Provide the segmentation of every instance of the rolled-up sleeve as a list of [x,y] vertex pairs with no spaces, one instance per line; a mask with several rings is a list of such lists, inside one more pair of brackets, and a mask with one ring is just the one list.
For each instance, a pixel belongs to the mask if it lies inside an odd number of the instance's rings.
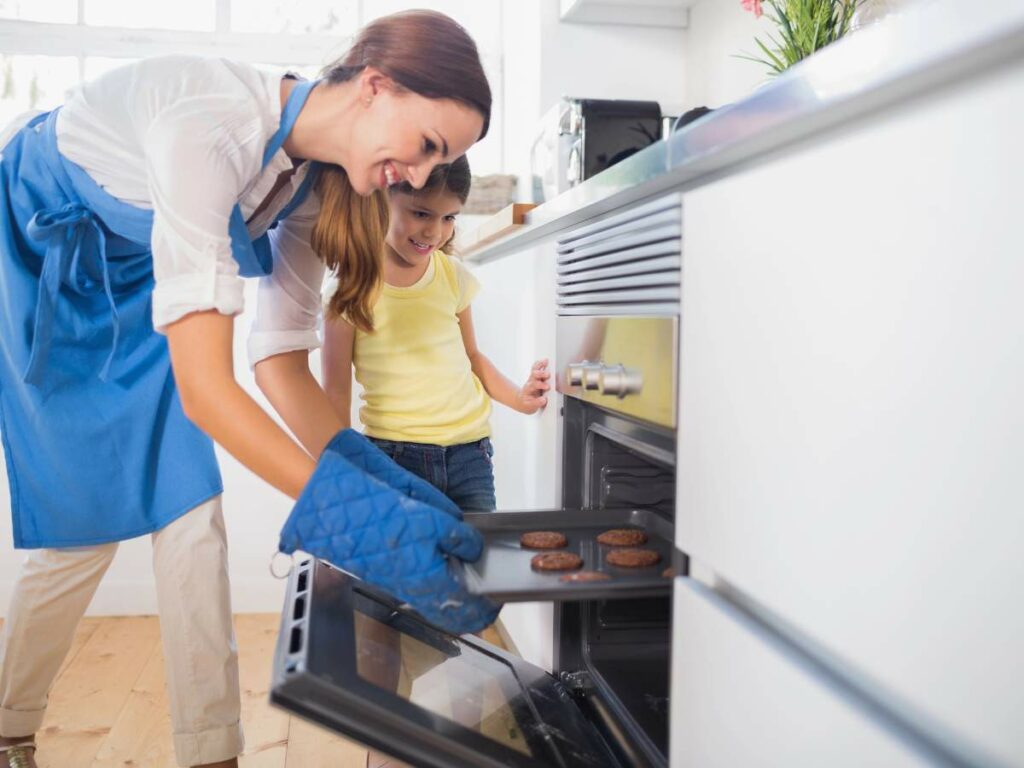
[[321,290],[325,273],[324,265],[311,246],[310,240],[319,210],[319,200],[314,192],[291,215],[269,233],[275,262],[272,273],[259,281],[256,316],[248,341],[248,352],[250,367],[273,355],[300,350],[314,350],[320,346],[321,304]]
[[228,226],[230,216],[247,180],[255,177],[260,169],[261,121],[253,105],[243,100],[231,103],[216,97],[193,97],[174,104],[154,119],[145,136],[145,152],[153,212],[152,246],[154,263],[153,324],[159,330],[192,312],[214,310],[226,315],[236,315],[243,310],[243,282],[232,254]]

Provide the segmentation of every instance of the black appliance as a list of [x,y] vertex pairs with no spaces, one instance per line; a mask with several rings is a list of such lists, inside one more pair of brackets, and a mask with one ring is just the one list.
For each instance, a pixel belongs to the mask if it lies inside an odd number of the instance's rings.
[[569,157],[567,176],[570,186],[577,184],[607,169],[660,139],[662,131],[660,106],[657,102],[628,100],[570,99],[569,104],[568,127],[574,141]]
[[650,101],[586,99],[563,97],[541,119],[540,128],[532,146],[530,164],[539,188],[535,190],[537,201],[551,200],[572,187],[594,176],[661,139],[664,132],[660,104]]

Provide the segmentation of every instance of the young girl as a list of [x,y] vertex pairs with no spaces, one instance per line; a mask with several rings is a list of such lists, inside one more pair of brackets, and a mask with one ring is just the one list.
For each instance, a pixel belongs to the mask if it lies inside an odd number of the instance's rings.
[[[463,28],[441,13],[410,12],[378,19],[359,32],[349,51],[316,82],[297,82],[222,59],[164,57],[127,65],[85,85],[60,109],[20,120],[0,140],[0,418],[11,493],[15,546],[29,551],[12,596],[0,644],[0,765],[34,766],[34,735],[43,722],[48,696],[79,621],[121,540],[151,533],[175,752],[180,765],[235,766],[242,747],[237,657],[232,629],[220,480],[213,440],[266,481],[339,525],[349,524],[342,474],[369,484],[359,465],[339,458],[339,448],[354,445],[308,368],[308,351],[315,347],[325,265],[340,276],[334,304],[366,330],[378,280],[386,214],[380,190],[401,181],[420,187],[434,166],[462,154],[487,132],[492,97],[474,44]],[[299,442],[295,442],[234,379],[233,318],[242,310],[243,277],[264,275],[250,349],[259,384]],[[413,580],[424,606],[434,597],[400,554],[381,558],[401,542],[390,539],[369,552],[366,540],[346,553],[354,573],[398,593]],[[391,507],[414,507],[433,524],[416,543],[436,565],[475,534],[444,512],[388,491]],[[431,589],[449,595],[440,569]],[[376,570],[360,570],[372,555]]]
[[437,166],[419,191],[404,183],[389,189],[390,221],[386,242],[381,293],[373,308],[374,331],[368,333],[355,327],[337,312],[326,324],[323,354],[323,385],[340,419],[347,425],[350,417],[352,366],[363,389],[360,417],[368,436],[400,465],[431,482],[464,510],[494,510],[495,502],[489,420],[491,398],[527,415],[545,406],[549,375],[546,361],[535,362],[525,384],[520,388],[503,376],[477,346],[470,305],[480,285],[458,259],[450,255],[456,219],[469,194],[471,178],[468,160],[461,156],[448,166]]

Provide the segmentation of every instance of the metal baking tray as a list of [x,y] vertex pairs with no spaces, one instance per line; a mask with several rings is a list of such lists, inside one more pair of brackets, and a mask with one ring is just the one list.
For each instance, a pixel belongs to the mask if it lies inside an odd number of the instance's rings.
[[[664,575],[667,568],[679,570],[674,558],[673,524],[653,512],[641,509],[597,510],[573,510],[467,513],[464,519],[484,536],[484,551],[476,563],[465,563],[466,584],[470,592],[486,595],[500,602],[516,602],[540,600],[564,601],[663,595],[670,594],[674,574]],[[643,548],[656,550],[662,558],[656,565],[642,568],[626,568],[610,565],[605,560],[606,553],[617,548],[596,543],[596,536],[611,528],[643,528],[649,537]],[[582,570],[594,570],[607,573],[611,579],[595,582],[564,582],[559,578],[570,571],[544,573],[532,570],[530,563],[535,554],[555,551],[572,552],[583,558]],[[537,550],[520,547],[519,540],[521,533],[541,530],[557,531],[567,536],[567,546],[557,550]]]

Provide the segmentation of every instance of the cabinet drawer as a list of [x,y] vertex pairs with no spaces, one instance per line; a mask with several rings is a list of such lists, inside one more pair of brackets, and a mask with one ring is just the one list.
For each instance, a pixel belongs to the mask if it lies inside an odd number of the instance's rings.
[[671,768],[705,768],[823,766],[842,768],[916,766],[928,764],[924,759],[906,748],[879,723],[875,722],[773,644],[772,639],[747,622],[719,598],[687,579],[677,579],[674,603],[673,687],[671,701],[672,737],[670,749]]

